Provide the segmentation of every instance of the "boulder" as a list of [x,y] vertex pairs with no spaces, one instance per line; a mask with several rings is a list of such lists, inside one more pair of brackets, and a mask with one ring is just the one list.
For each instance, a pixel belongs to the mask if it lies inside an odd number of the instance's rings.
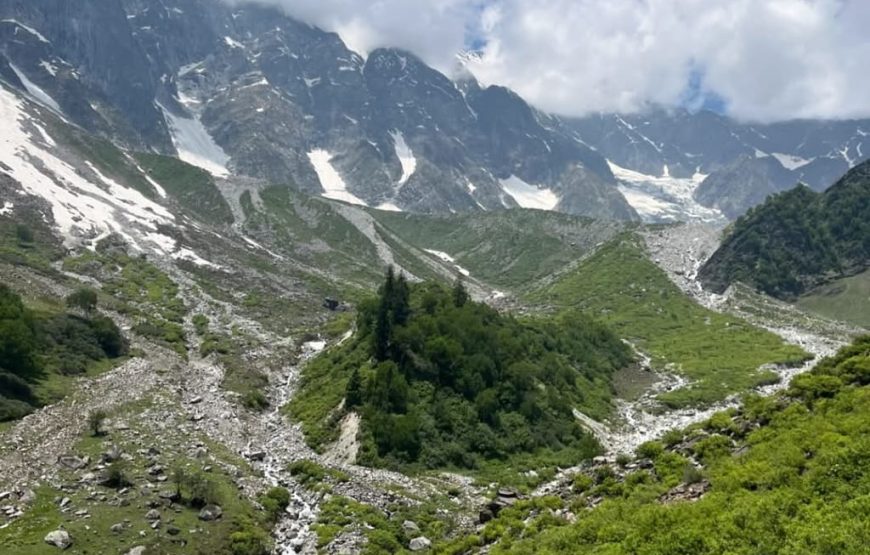
[[63,466],[70,469],[74,470],[78,470],[83,468],[86,466],[87,462],[83,459],[73,455],[66,455],[58,457],[58,463]]
[[419,526],[414,522],[409,520],[405,520],[402,525],[403,530],[409,535],[414,534],[418,534],[420,531]]
[[161,517],[160,512],[156,509],[151,509],[146,513],[145,518],[145,519],[150,521],[159,520]]
[[431,546],[431,541],[425,537],[421,536],[410,540],[409,547],[410,551],[420,551],[429,549]]
[[222,516],[222,510],[220,506],[211,504],[203,507],[200,511],[198,517],[200,520],[207,521],[212,521],[217,519]]
[[72,545],[73,541],[68,532],[64,530],[54,530],[46,535],[44,539],[45,543],[49,544],[61,549],[67,549]]
[[246,455],[247,458],[253,461],[263,461],[267,454],[263,451],[254,451],[252,452],[248,452]]
[[125,554],[128,555],[144,555],[146,550],[146,546],[136,546],[132,548]]

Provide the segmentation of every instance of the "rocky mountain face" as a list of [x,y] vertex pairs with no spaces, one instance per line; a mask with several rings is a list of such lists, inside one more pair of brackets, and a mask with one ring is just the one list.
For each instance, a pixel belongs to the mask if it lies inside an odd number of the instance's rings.
[[336,199],[391,210],[438,213],[490,210],[520,206],[609,219],[659,221],[688,220],[717,221],[737,216],[767,196],[802,181],[821,191],[864,156],[869,121],[818,122],[798,121],[766,125],[742,124],[711,112],[657,111],[641,115],[595,115],[580,119],[557,118],[535,110],[510,90],[496,86],[483,87],[466,71],[451,79],[406,52],[385,47],[362,57],[346,47],[341,38],[254,3],[232,5],[218,0],[87,0],[73,4],[60,0],[9,1],[0,4],[0,77],[9,84],[88,131],[132,149],[174,154],[221,177],[233,173]]
[[340,38],[258,6],[230,7],[216,0],[115,0],[72,6],[57,0],[5,3],[0,7],[3,77],[83,127],[129,146],[173,153],[218,175],[232,172],[359,204],[423,212],[454,212],[520,206],[553,209],[611,219],[635,219],[637,215],[615,188],[615,181],[604,159],[590,148],[546,124],[547,120],[510,91],[497,87],[482,88],[472,81],[460,86],[410,54],[394,49],[375,50],[365,59],[347,49]]
[[825,281],[862,272],[870,266],[870,162],[864,162],[854,168],[824,193],[816,193],[804,185],[774,196],[738,220],[719,248],[700,269],[699,278],[704,285],[717,292],[722,292],[733,282],[742,281],[776,297],[790,299]]
[[659,110],[644,114],[630,115],[600,114],[578,119],[566,119],[564,125],[576,133],[577,138],[590,145],[614,164],[650,176],[690,179],[697,175],[698,185],[693,194],[694,200],[703,206],[719,210],[730,219],[738,217],[751,207],[761,203],[768,195],[786,190],[801,181],[817,191],[825,190],[847,171],[870,155],[870,120],[824,121],[798,120],[766,124],[742,123],[709,111],[693,113],[683,110],[667,111]]

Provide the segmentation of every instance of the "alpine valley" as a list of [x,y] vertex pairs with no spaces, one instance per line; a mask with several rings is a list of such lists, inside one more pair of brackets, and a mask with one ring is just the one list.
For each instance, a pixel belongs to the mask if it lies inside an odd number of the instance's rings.
[[0,553],[212,554],[369,553],[862,553],[870,543],[870,339],[870,120],[743,122],[713,112],[654,107],[642,113],[564,117],[539,111],[506,87],[480,85],[459,56],[449,77],[404,50],[379,48],[361,57],[337,36],[255,2],[199,0],[0,0]]

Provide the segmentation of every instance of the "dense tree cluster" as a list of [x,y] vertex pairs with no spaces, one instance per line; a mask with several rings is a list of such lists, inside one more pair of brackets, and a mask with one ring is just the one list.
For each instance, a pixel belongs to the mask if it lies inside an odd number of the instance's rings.
[[[0,421],[16,418],[28,413],[39,403],[33,388],[36,383],[52,372],[70,375],[83,373],[92,362],[108,358],[115,358],[126,354],[128,346],[119,329],[111,319],[101,316],[85,318],[69,314],[36,314],[24,305],[19,295],[4,285],[0,285]],[[89,312],[93,311],[96,304],[94,298],[94,303],[88,302]]]
[[345,408],[359,410],[363,416],[363,462],[393,464],[418,463],[427,467],[474,467],[483,459],[508,457],[513,454],[570,447],[594,450],[594,441],[584,434],[573,415],[573,408],[583,405],[586,385],[609,380],[610,374],[630,361],[629,349],[605,327],[577,314],[547,321],[519,321],[471,299],[460,281],[451,290],[435,283],[410,286],[401,275],[397,276],[390,270],[377,298],[360,306],[356,348],[367,349],[372,362],[353,371],[346,386]]
[[763,204],[754,208],[737,221],[721,246],[701,270],[700,277],[704,283],[719,292],[735,281],[747,283],[770,295],[786,299],[794,298],[815,285],[829,278],[856,273],[870,266],[870,162],[865,162],[852,170],[826,192],[819,194],[802,185],[794,189],[771,197]]

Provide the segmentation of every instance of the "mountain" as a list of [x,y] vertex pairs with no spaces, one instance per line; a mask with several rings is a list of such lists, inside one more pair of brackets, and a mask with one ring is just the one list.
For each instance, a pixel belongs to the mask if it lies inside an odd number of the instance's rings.
[[824,193],[817,193],[803,185],[771,197],[763,204],[751,210],[734,224],[721,245],[700,270],[699,277],[704,285],[717,292],[723,292],[732,282],[741,281],[778,298],[793,298],[826,281],[856,274],[870,267],[870,162],[864,162],[853,169]]
[[741,123],[709,111],[657,110],[635,115],[600,114],[581,118],[562,118],[539,112],[514,93],[500,86],[482,86],[466,71],[459,69],[453,79],[431,68],[409,52],[383,47],[363,57],[347,48],[340,38],[256,3],[229,3],[218,0],[86,0],[73,5],[62,0],[0,3],[0,79],[84,129],[128,149],[176,155],[220,178],[232,175],[254,178],[306,192],[382,209],[432,213],[474,212],[521,206],[607,219],[659,221],[701,220],[715,223],[736,217],[771,193],[784,190],[801,181],[820,191],[865,156],[868,121],[797,121],[760,125]]
[[770,123],[745,123],[705,110],[693,113],[682,109],[656,110],[634,115],[601,114],[563,120],[563,124],[586,144],[592,145],[614,165],[637,173],[619,180],[638,201],[632,204],[649,220],[711,219],[711,213],[692,208],[686,197],[706,208],[721,212],[729,219],[734,219],[772,194],[786,190],[801,182],[818,191],[823,191],[853,166],[870,156],[870,120],[848,120],[838,121],[798,120]]
[[131,0],[89,1],[76,8],[57,0],[0,5],[0,35],[3,45],[1,66],[5,80],[88,130],[130,147],[174,154],[219,176],[235,173],[358,204],[422,212],[462,212],[524,206],[613,219],[636,219],[635,212],[613,186],[615,181],[604,159],[593,150],[547,125],[547,119],[510,91],[499,87],[480,88],[473,80],[460,86],[407,52],[379,48],[364,59],[347,49],[339,37],[281,15],[277,10],[250,5],[232,7],[216,0]]

